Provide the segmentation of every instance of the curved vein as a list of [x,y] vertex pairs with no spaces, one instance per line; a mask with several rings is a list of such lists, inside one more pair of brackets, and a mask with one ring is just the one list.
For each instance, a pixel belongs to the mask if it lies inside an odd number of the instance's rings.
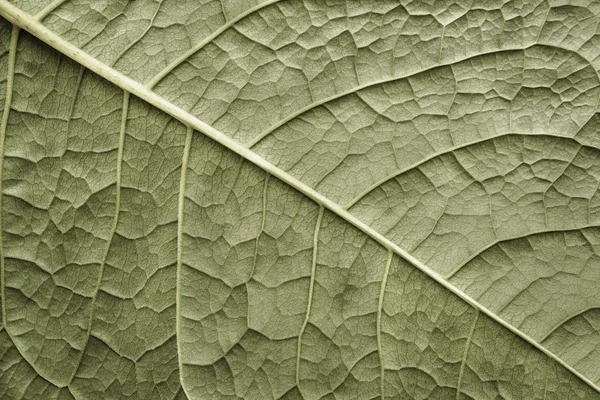
[[461,388],[462,381],[464,373],[464,370],[466,363],[470,346],[477,322],[480,314],[478,310],[477,310],[474,317],[465,346],[461,363],[458,379],[456,393],[456,400],[460,400]]
[[116,180],[116,184],[115,207],[113,220],[109,236],[95,287],[94,292],[90,306],[90,310],[86,340],[78,358],[75,369],[70,377],[66,386],[69,386],[75,377],[81,365],[82,360],[90,339],[93,323],[93,319],[95,312],[95,305],[103,278],[105,267],[110,249],[116,230],[120,211],[121,193],[121,186],[122,164],[124,142],[129,104],[130,92],[124,91],[123,99],[121,125],[120,126],[117,161]]
[[306,314],[298,336],[298,340],[296,358],[296,374],[295,378],[296,386],[300,392],[300,366],[301,356],[302,338],[308,324],[310,317],[313,295],[315,278],[317,259],[317,252],[319,232],[324,211],[324,207],[321,205],[318,215],[313,238],[313,252],[308,296]]
[[563,325],[575,318],[581,316],[589,311],[597,309],[600,310],[600,307],[596,306],[590,306],[574,315],[569,316],[557,324],[552,328],[548,331],[548,333],[541,338],[539,339],[540,343],[546,340],[553,333]]
[[458,297],[533,346],[598,392],[600,392],[600,387],[532,338],[509,323],[449,282],[443,277],[411,254],[351,214],[341,206],[279,168],[215,128],[168,101],[140,83],[111,68],[57,35],[27,14],[5,0],[0,0],[0,15],[12,23],[26,30],[48,45],[77,62],[119,87],[134,94],[141,99],[185,124],[192,127],[285,183],[355,227],[387,249],[391,250]]
[[155,20],[162,6],[163,0],[159,0],[156,10],[151,18],[147,28],[143,31],[141,35],[139,35],[138,39],[134,40],[121,51],[111,62],[106,65],[113,67],[131,48],[141,41],[153,26]]
[[[586,62],[596,74],[597,82],[600,86],[600,76],[590,61],[574,51],[555,45],[541,44],[535,43],[525,47],[503,49],[480,53],[460,58],[445,64],[437,64],[406,74],[378,80],[366,84],[360,85],[348,90],[336,94],[312,103],[300,109],[273,125],[245,144],[244,146],[250,149],[274,131],[301,115],[319,106],[360,91],[367,88],[409,78],[439,68],[450,67],[454,64],[470,60],[475,58],[493,54],[522,51],[538,46],[556,49],[575,54]],[[598,100],[600,104],[600,96]]]
[[176,342],[179,371],[179,379],[181,387],[188,398],[190,398],[184,387],[182,378],[183,364],[182,358],[180,329],[181,321],[181,272],[183,260],[182,259],[183,223],[185,195],[186,179],[193,129],[187,126],[186,138],[182,158],[181,172],[178,199],[178,212],[176,266],[176,330]]
[[349,209],[372,191],[390,180],[418,167],[427,162],[438,157],[475,145],[503,137],[514,136],[537,136],[564,139],[573,141],[580,145],[581,147],[592,148],[596,150],[600,150],[596,148],[584,144],[579,140],[574,137],[561,136],[544,133],[506,132],[505,132],[461,144],[432,154],[379,180],[363,191],[356,197],[344,206],[345,209]]
[[270,175],[268,173],[264,182],[262,198],[262,212],[260,232],[257,236],[255,243],[254,253],[252,267],[250,275],[248,279],[250,280],[254,275],[256,268],[257,261],[258,255],[259,241],[264,231],[266,219],[266,208],[267,198],[268,184],[270,179]]
[[162,70],[152,78],[150,80],[146,85],[147,89],[152,89],[157,84],[167,75],[184,62],[235,24],[249,15],[259,10],[282,0],[268,0],[247,10],[225,24],[204,39],[186,52],[174,60]]
[[54,0],[54,1],[41,10],[40,12],[33,17],[35,20],[40,21],[42,20],[57,8],[63,4],[64,3],[68,1],[69,0]]
[[15,349],[19,356],[24,362],[27,366],[31,368],[41,379],[47,382],[51,385],[58,388],[60,387],[46,378],[38,371],[34,364],[30,363],[21,352],[17,346],[14,339],[4,325],[0,329],[0,335],[3,331],[7,334],[8,340],[12,343],[12,347]]
[[379,357],[380,365],[380,396],[382,400],[385,399],[384,390],[384,384],[385,370],[383,358],[381,336],[381,331],[383,307],[385,292],[391,264],[393,256],[393,253],[390,248],[388,251],[388,259],[387,259],[382,279],[378,303],[377,316],[376,336],[378,353]]
[[2,240],[3,226],[2,209],[1,205],[3,188],[2,181],[3,177],[4,145],[5,140],[9,114],[11,106],[12,99],[15,69],[18,38],[20,29],[17,25],[13,25],[9,48],[8,71],[6,93],[2,117],[0,121],[0,291],[1,315],[2,327],[6,328],[7,321],[6,312],[6,301],[5,288],[6,284],[5,277],[5,264],[3,244]]
[[497,240],[490,243],[474,253],[445,276],[444,279],[448,281],[466,265],[489,249],[501,243],[522,239],[537,235],[551,233],[562,233],[574,231],[580,231],[593,228],[600,228],[600,225],[596,224],[590,224],[579,227],[571,228],[558,228],[544,229],[526,233],[527,234],[518,235]]

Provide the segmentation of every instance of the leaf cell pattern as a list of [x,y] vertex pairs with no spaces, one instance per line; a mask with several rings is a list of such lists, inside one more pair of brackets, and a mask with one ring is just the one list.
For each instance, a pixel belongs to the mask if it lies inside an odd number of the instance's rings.
[[0,30],[1,266],[0,397],[10,399],[581,399],[600,399],[599,187],[600,4],[571,5],[552,1],[459,2],[247,0],[96,2],[81,0],[0,0]]

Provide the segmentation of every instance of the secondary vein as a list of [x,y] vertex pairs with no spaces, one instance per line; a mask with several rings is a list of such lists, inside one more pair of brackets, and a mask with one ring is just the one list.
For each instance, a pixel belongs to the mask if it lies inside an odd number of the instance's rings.
[[2,318],[2,327],[6,328],[7,323],[6,310],[6,299],[5,288],[6,284],[4,251],[2,238],[3,236],[3,217],[2,219],[3,209],[1,206],[3,190],[2,180],[3,178],[4,146],[8,122],[8,118],[12,101],[17,48],[18,38],[20,30],[19,26],[13,25],[10,42],[9,49],[8,69],[7,84],[5,102],[1,121],[0,122],[0,298]]
[[[600,392],[600,387],[532,338],[500,317],[473,298],[466,294],[411,254],[351,214],[341,206],[274,165],[225,134],[160,96],[142,84],[109,67],[54,33],[32,17],[5,0],[0,0],[0,15],[12,23],[29,32],[48,45],[94,72],[108,81],[131,93],[222,145],[280,180],[329,210],[373,239],[385,248],[391,250],[461,299],[533,346],[576,376],[596,391]],[[544,45],[555,48],[561,47]]]
[[382,279],[379,297],[377,313],[377,325],[376,332],[377,346],[380,364],[380,393],[381,399],[385,399],[384,382],[385,374],[385,370],[383,358],[381,336],[382,317],[385,292],[391,264],[393,257],[393,251],[390,249],[388,252],[388,256],[383,274]]
[[439,151],[433,153],[421,159],[410,165],[396,171],[379,180],[360,193],[343,207],[349,209],[371,192],[387,182],[416,168],[430,161],[443,155],[450,154],[463,149],[483,143],[506,137],[526,137],[530,136],[547,137],[563,139],[577,143],[578,145],[599,150],[598,148],[585,145],[575,137],[554,135],[546,133],[510,132],[510,131],[492,135],[467,142]]
[[176,338],[177,353],[179,368],[179,376],[180,384],[186,394],[190,397],[185,390],[181,377],[183,365],[181,347],[180,327],[181,323],[181,271],[183,263],[182,257],[183,235],[183,226],[184,210],[186,179],[193,129],[187,126],[186,138],[182,158],[180,182],[178,200],[177,246],[176,275]]
[[[163,79],[168,74],[204,47],[211,42],[236,23],[251,14],[267,6],[282,0],[268,0],[253,7],[239,15],[225,24],[180,56],[174,60],[167,66],[152,78],[150,80],[146,85],[147,88],[151,89]],[[225,15],[224,10],[223,13]]]
[[300,366],[301,356],[302,338],[308,324],[310,317],[313,295],[316,270],[317,260],[317,253],[319,232],[324,211],[324,207],[322,205],[319,210],[313,240],[313,253],[308,295],[307,306],[305,317],[298,336],[298,341],[296,359],[296,386],[300,392]]
[[88,326],[86,339],[77,361],[76,366],[68,381],[67,386],[71,384],[79,369],[90,338],[93,324],[93,319],[95,312],[95,305],[98,295],[104,274],[105,267],[108,257],[110,249],[116,230],[118,222],[118,218],[120,213],[121,193],[121,184],[122,167],[123,151],[129,105],[130,92],[124,91],[122,107],[122,113],[120,129],[117,159],[116,182],[115,207],[113,220],[109,236],[103,258],[101,262],[100,267],[90,307],[90,312],[88,322]]
[[[573,51],[559,46],[546,44],[539,44],[535,43],[525,47],[509,48],[484,52],[456,59],[450,62],[443,64],[437,64],[425,67],[403,75],[392,76],[356,86],[347,90],[319,100],[307,105],[282,119],[259,134],[244,145],[248,149],[252,148],[272,133],[292,120],[309,111],[323,105],[372,87],[410,78],[426,72],[445,67],[451,66],[458,63],[501,52],[510,52],[523,51],[537,46],[563,50],[564,51],[574,53]],[[585,61],[590,66],[595,70],[592,63],[587,59],[576,53],[575,53]],[[600,74],[596,71],[597,82],[600,86]],[[598,101],[600,106],[600,95]]]
[[33,17],[38,21],[42,20],[57,8],[61,5],[67,1],[68,0],[54,0],[53,2],[48,5],[44,8],[37,14]]
[[257,262],[258,254],[259,242],[264,230],[266,219],[266,208],[267,198],[268,184],[270,179],[270,175],[268,173],[264,182],[262,198],[262,211],[261,224],[260,231],[256,238],[255,242],[255,246],[252,267],[251,272],[248,279],[251,280],[255,272]]
[[465,346],[461,363],[458,380],[457,385],[456,396],[456,400],[460,400],[461,387],[464,371],[469,350],[472,339],[479,316],[480,312],[477,310],[474,317]]

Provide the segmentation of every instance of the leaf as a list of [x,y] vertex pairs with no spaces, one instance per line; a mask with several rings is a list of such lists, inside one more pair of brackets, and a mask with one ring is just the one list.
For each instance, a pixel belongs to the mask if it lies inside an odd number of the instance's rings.
[[597,4],[577,6],[532,2],[507,4],[331,1],[155,1],[115,2],[0,0],[0,126],[2,214],[1,264],[0,397],[10,399],[323,399],[600,399],[599,313],[598,115],[600,51]]

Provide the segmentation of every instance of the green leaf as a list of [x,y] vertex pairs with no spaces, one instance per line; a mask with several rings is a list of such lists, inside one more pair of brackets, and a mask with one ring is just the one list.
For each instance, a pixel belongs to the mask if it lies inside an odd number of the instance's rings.
[[566,5],[559,2],[468,2],[241,0],[175,1],[0,0],[0,176],[2,200],[0,254],[0,398],[14,399],[600,399],[600,119],[597,113],[600,96],[600,8],[598,4]]

